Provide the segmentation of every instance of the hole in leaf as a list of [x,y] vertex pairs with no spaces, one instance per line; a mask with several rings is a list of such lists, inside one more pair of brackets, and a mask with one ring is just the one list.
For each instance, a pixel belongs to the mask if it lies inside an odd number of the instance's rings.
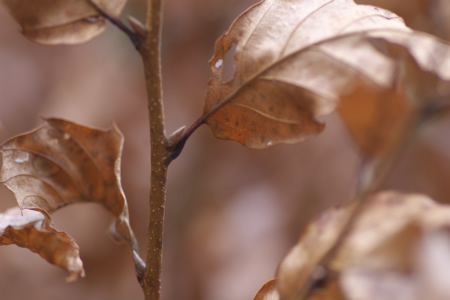
[[226,53],[222,63],[223,64],[222,77],[223,82],[227,82],[231,80],[233,78],[235,71],[234,60],[234,56],[236,52],[236,44],[233,43],[233,44],[229,51]]

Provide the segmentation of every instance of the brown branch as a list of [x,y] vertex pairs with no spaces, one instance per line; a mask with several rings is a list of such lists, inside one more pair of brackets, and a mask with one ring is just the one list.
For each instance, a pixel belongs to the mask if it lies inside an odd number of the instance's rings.
[[[161,283],[162,249],[164,222],[166,192],[167,170],[170,162],[169,153],[164,126],[164,114],[162,94],[161,50],[162,16],[163,0],[147,0],[147,12],[145,28],[142,28],[138,34],[143,35],[143,42],[139,50],[143,60],[148,100],[148,107],[150,123],[151,159],[151,166],[149,218],[147,237],[147,251],[146,266],[142,283],[146,300],[160,300],[161,296]],[[132,24],[134,28],[138,24]]]

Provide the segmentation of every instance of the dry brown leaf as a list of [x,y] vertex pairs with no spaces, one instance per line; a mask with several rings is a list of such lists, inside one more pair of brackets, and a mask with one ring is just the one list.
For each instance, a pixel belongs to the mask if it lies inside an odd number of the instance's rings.
[[[20,25],[22,29],[22,33],[31,40],[38,43],[51,45],[60,44],[77,44],[85,42],[100,34],[105,29],[106,25],[105,21],[91,4],[89,0],[36,0],[32,1],[24,0],[2,0],[1,2]],[[93,0],[105,12],[114,17],[118,17],[126,3],[126,0]]]
[[399,32],[393,32],[388,35],[383,33],[378,37],[379,33],[373,31],[368,39],[379,51],[397,63],[396,71],[398,78],[390,88],[383,88],[361,84],[356,85],[352,90],[341,97],[338,110],[343,120],[356,142],[366,155],[372,156],[382,154],[401,135],[407,120],[413,115],[427,118],[443,108],[448,107],[448,98],[450,94],[450,45],[446,42],[420,32],[409,33]]
[[79,276],[84,277],[84,271],[82,262],[79,256],[79,247],[71,237],[64,232],[60,232],[51,227],[48,220],[44,215],[39,212],[30,210],[22,210],[16,207],[6,211],[0,215],[0,245],[5,245],[16,244],[17,246],[27,248],[33,252],[37,253],[48,262],[57,265],[65,270],[70,274],[66,281],[75,281]]
[[[279,143],[296,143],[319,133],[324,127],[316,118],[332,111],[340,99],[344,100],[340,112],[352,135],[364,152],[369,155],[380,154],[391,141],[398,126],[416,107],[417,102],[426,102],[430,95],[417,94],[416,79],[423,77],[420,73],[431,73],[438,81],[446,83],[445,90],[439,93],[448,96],[450,75],[450,48],[447,43],[427,34],[411,31],[396,14],[375,7],[354,4],[353,0],[289,0],[264,0],[253,6],[237,18],[229,30],[216,42],[215,53],[210,62],[212,73],[205,102],[206,122],[218,138],[235,140],[250,148],[263,148]],[[236,48],[233,60],[235,71],[231,80],[223,82],[230,62],[228,56]],[[408,58],[417,64],[416,76],[410,76]],[[403,50],[392,51],[396,47]],[[434,83],[427,86],[438,86]]]
[[41,211],[47,215],[56,210],[67,205],[79,202],[94,202],[104,205],[116,218],[116,224],[115,228],[119,236],[129,242],[134,243],[135,239],[129,224],[127,203],[120,182],[120,161],[123,143],[123,137],[116,127],[107,131],[90,128],[60,119],[48,118],[44,124],[31,132],[17,136],[5,142],[0,148],[3,158],[3,165],[0,175],[0,179],[14,194],[21,209],[29,208]]
[[[438,267],[450,265],[450,259],[444,254],[450,247],[450,207],[437,204],[424,195],[383,192],[374,196],[360,216],[352,230],[329,267],[328,272],[338,273],[334,280],[325,283],[320,299],[364,299],[371,300],[380,299],[393,300],[403,299],[411,300],[428,299],[433,300],[448,299],[450,292],[448,288],[449,278],[448,268]],[[349,209],[344,208],[337,211],[328,211],[310,225],[296,246],[283,261],[278,271],[278,288],[282,299],[294,299],[296,294],[321,258],[324,248],[330,247],[334,240],[323,236],[336,237],[336,227],[342,226],[342,213]],[[309,299],[314,299],[314,292]],[[440,277],[443,281],[435,280]],[[320,250],[319,255],[315,249]],[[311,228],[317,229],[311,232]]]
[[276,286],[276,279],[272,279],[264,284],[258,292],[255,297],[254,300],[280,300]]
[[[351,0],[316,0],[312,1],[298,0],[264,0],[253,6],[236,19],[230,29],[216,43],[214,56],[210,61],[212,72],[205,104],[205,113],[213,113],[206,121],[218,138],[235,140],[251,148],[262,148],[279,143],[296,143],[320,132],[324,126],[315,118],[333,110],[339,97],[344,93],[353,89],[353,85],[365,82],[384,88],[391,88],[394,77],[394,62],[375,49],[368,40],[369,33],[377,32],[388,36],[392,31],[411,33],[398,16],[376,7],[357,5]],[[236,51],[234,58],[235,74],[229,82],[223,82],[225,65],[230,64],[226,55],[236,45]]]

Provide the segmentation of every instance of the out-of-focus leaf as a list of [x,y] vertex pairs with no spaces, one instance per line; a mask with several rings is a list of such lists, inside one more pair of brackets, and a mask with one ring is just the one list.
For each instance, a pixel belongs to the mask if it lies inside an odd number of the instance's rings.
[[439,104],[443,98],[447,98],[450,94],[450,46],[448,42],[433,37],[433,36],[417,32],[412,35],[405,35],[401,33],[394,33],[389,36],[381,37],[372,36],[371,41],[381,52],[399,61],[399,68],[398,72],[402,72],[399,84],[401,84],[407,97],[413,105]]
[[120,164],[123,142],[123,137],[116,127],[107,131],[90,128],[60,119],[49,118],[45,120],[44,124],[31,132],[17,136],[5,142],[0,148],[3,158],[3,165],[0,175],[0,179],[14,194],[21,209],[28,208],[38,210],[48,215],[58,209],[67,205],[79,202],[94,202],[104,205],[116,218],[116,224],[115,229],[120,237],[129,242],[134,243],[134,236],[129,224],[127,203],[120,183]]
[[302,234],[299,242],[289,253],[283,260],[279,267],[277,278],[277,284],[280,295],[280,299],[293,299],[302,286],[307,284],[310,276],[313,272],[317,273],[316,266],[326,253],[336,241],[339,232],[350,213],[352,206],[338,209],[330,209],[324,212],[316,219],[308,225]]
[[355,85],[352,90],[342,95],[338,110],[343,120],[356,142],[366,155],[372,156],[380,154],[392,144],[404,128],[405,121],[413,115],[421,117],[428,117],[427,113],[437,112],[440,108],[449,106],[448,98],[450,94],[450,45],[446,42],[420,32],[409,33],[399,32],[393,32],[388,35],[382,34],[378,37],[379,33],[374,32],[368,39],[379,51],[396,62],[395,72],[399,74],[392,87],[384,88],[362,84]]
[[276,279],[272,279],[264,284],[258,292],[255,297],[254,300],[280,300],[278,292],[276,288]]
[[[450,246],[450,233],[448,229],[450,225],[450,207],[437,204],[425,196],[414,194],[403,194],[392,192],[384,192],[373,196],[367,205],[329,266],[328,272],[337,274],[330,281],[326,281],[319,291],[322,295],[321,299],[365,299],[369,300],[382,299],[390,300],[399,299],[411,300],[422,299],[438,300],[447,299],[450,295],[448,288],[449,269],[437,267],[450,265],[450,259],[444,253]],[[281,299],[295,299],[295,295],[305,282],[305,278],[310,276],[313,266],[319,262],[323,255],[322,249],[330,247],[333,242],[330,238],[324,240],[323,236],[336,237],[336,227],[341,226],[344,219],[339,216],[349,208],[343,208],[338,211],[328,211],[310,225],[296,246],[283,261],[278,271],[278,287]],[[318,256],[315,252],[315,248],[322,252]],[[443,279],[442,283],[438,282],[436,278]],[[314,299],[315,291],[309,299]],[[311,228],[318,229],[311,232]]]
[[84,271],[82,262],[79,256],[79,247],[71,237],[64,232],[60,232],[51,227],[48,220],[40,212],[29,210],[21,210],[17,207],[6,211],[0,215],[0,245],[6,245],[15,244],[21,247],[27,248],[33,252],[37,253],[48,262],[56,265],[66,270],[69,274],[68,281],[74,281],[80,276],[84,277]]
[[352,91],[342,96],[338,107],[338,111],[353,138],[362,151],[367,155],[376,155],[382,152],[399,137],[399,132],[403,129],[403,125],[410,112],[411,108],[402,90],[393,87],[386,89],[375,86],[369,86],[362,83],[355,86]]
[[446,0],[422,0],[410,1],[407,6],[403,0],[357,0],[354,2],[361,4],[375,5],[383,8],[402,16],[408,26],[414,29],[426,32],[443,39],[450,40],[450,22],[449,18],[450,14],[450,3]]
[[[20,25],[24,35],[31,40],[38,43],[51,45],[60,44],[78,44],[89,40],[100,34],[104,30],[106,25],[105,21],[91,4],[89,0],[35,0],[31,1],[25,0],[2,0],[1,2]],[[95,4],[111,16],[118,17],[126,3],[126,0],[94,0]]]
[[[316,0],[312,1],[298,0],[264,0],[253,6],[237,18],[229,30],[216,42],[215,53],[210,62],[212,73],[205,102],[205,113],[212,114],[206,121],[218,138],[232,139],[252,148],[262,148],[279,143],[296,143],[320,132],[324,126],[315,118],[333,110],[340,96],[352,89],[355,84],[364,83],[389,89],[394,78],[395,63],[375,49],[367,39],[372,33],[377,32],[382,36],[395,32],[412,33],[397,15],[375,7],[358,5],[351,0]],[[232,50],[233,46],[237,46],[234,58],[235,73],[231,80],[223,82],[225,66],[231,64],[227,59],[227,53]]]

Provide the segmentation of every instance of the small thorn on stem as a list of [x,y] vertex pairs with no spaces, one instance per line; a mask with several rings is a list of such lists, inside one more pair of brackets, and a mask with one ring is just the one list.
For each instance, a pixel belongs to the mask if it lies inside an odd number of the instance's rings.
[[176,130],[169,136],[167,141],[167,145],[169,148],[173,147],[177,144],[178,144],[181,139],[183,138],[184,134],[186,131],[186,126],[182,126]]
[[[93,1],[95,0],[89,0],[89,2],[96,10],[99,14],[99,15],[103,17],[109,21],[127,35],[137,50],[139,50],[142,46],[142,36],[140,32],[135,32],[129,28],[119,19],[115,17],[111,16],[101,8]],[[130,23],[135,30],[136,30],[134,25]],[[135,19],[135,24],[139,22]]]
[[171,134],[167,139],[168,157],[169,160],[172,161],[178,157],[184,147],[186,140],[186,136],[185,134],[186,130],[186,126],[182,126]]
[[141,284],[142,286],[142,281],[143,281],[146,264],[144,262],[136,251],[133,251],[133,259],[134,259],[136,275],[138,280]]
[[137,35],[142,39],[144,39],[147,33],[147,31],[144,25],[137,19],[132,16],[127,16],[128,21],[130,25],[134,30]]

